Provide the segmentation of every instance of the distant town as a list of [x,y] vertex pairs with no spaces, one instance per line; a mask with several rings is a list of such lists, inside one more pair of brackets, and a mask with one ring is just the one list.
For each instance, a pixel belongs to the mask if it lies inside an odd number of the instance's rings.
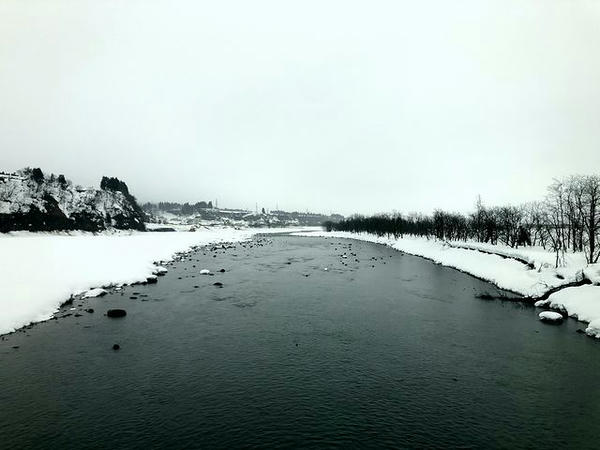
[[319,226],[328,221],[337,222],[345,218],[339,214],[324,214],[320,213],[276,210],[268,210],[258,207],[254,210],[221,208],[214,207],[212,202],[201,201],[193,204],[188,203],[164,202],[153,203],[147,202],[141,206],[147,217],[148,228],[161,229],[156,225],[164,225],[165,229],[173,225],[189,227],[221,225],[251,227],[296,226]]

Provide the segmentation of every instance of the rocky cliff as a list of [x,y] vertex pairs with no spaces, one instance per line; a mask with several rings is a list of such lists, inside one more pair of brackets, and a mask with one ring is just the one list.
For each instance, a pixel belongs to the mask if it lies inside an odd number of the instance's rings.
[[0,173],[0,232],[20,230],[39,231],[71,230],[100,231],[110,228],[144,230],[144,214],[134,198],[129,192],[126,184],[116,179],[103,178],[102,189],[86,188],[75,186],[61,175],[57,177],[53,175],[45,176],[40,169],[24,169],[12,174]]

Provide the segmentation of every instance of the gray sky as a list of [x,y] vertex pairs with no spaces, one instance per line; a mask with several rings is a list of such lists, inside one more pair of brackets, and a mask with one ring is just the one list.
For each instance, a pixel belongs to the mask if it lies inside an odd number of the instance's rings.
[[361,1],[220,1],[1,0],[0,5],[0,170],[34,166],[65,175],[76,183],[97,185],[102,174],[123,178],[140,200],[198,201],[218,198],[220,206],[273,208],[368,213],[386,211],[470,210],[478,192],[489,205],[540,199],[553,177],[575,173],[600,173],[600,1]]

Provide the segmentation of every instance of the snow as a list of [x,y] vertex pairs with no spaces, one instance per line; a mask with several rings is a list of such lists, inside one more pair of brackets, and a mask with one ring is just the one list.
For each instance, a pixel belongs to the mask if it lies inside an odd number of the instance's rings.
[[[450,245],[459,247],[491,252],[503,256],[517,258],[524,260],[534,265],[535,269],[553,267],[555,266],[556,253],[547,250],[540,246],[524,247],[513,248],[509,246],[501,244],[494,244],[471,241],[459,241],[455,243],[453,241]],[[581,267],[586,265],[585,255],[581,252],[577,253],[565,253],[565,261],[567,266],[574,266]]]
[[[391,238],[361,233],[313,231],[292,233],[299,236],[318,236],[355,239],[387,245],[402,252],[427,258],[442,265],[455,268],[492,283],[500,288],[531,297],[540,297],[551,289],[582,279],[585,275],[594,285],[565,288],[551,295],[547,301],[538,301],[534,306],[543,306],[566,311],[570,316],[589,323],[586,331],[588,335],[600,338],[600,285],[600,264],[586,265],[584,256],[580,253],[571,253],[566,255],[566,266],[554,269],[555,254],[536,247],[523,247],[515,249],[506,246],[467,242],[448,242],[416,237]],[[533,264],[534,270],[518,261],[505,257],[516,257]],[[476,250],[482,250],[496,254],[485,253]]]
[[188,232],[156,233],[152,232],[90,233],[42,233],[14,232],[0,235],[0,334],[5,334],[30,323],[49,319],[61,304],[74,294],[86,291],[88,296],[91,288],[99,288],[146,281],[158,269],[154,262],[171,260],[175,253],[187,251],[190,247],[221,242],[237,242],[250,239],[254,234],[293,231],[300,229],[263,229],[257,228],[237,230],[230,228],[215,228]]
[[155,223],[145,223],[146,229],[150,231],[164,229],[169,228],[175,231],[190,231],[192,225],[181,224],[177,223],[170,222],[165,224]]
[[600,286],[586,285],[586,286],[566,288],[549,296],[549,306],[553,308],[565,311],[569,316],[585,322],[589,322],[587,329],[585,330],[588,335],[600,338]]
[[539,319],[543,321],[554,322],[559,322],[563,320],[563,316],[560,313],[551,311],[544,311],[539,314]]
[[200,275],[210,275],[210,270],[208,269],[203,269],[199,271]]
[[84,293],[82,297],[85,298],[93,298],[102,296],[107,294],[108,293],[105,289],[99,288],[95,288],[89,290]]
[[153,274],[158,275],[165,275],[167,272],[168,274],[168,269],[164,267],[160,266],[158,266],[154,269]]

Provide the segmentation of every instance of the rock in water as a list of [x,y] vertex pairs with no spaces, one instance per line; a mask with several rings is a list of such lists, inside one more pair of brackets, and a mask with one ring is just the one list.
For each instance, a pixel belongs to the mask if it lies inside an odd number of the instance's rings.
[[539,319],[544,322],[555,323],[559,323],[563,321],[563,317],[560,313],[552,311],[544,311],[539,314]]
[[164,276],[168,271],[168,269],[164,267],[160,266],[157,266],[154,271],[153,270],[154,275],[160,276]]
[[123,309],[109,309],[107,312],[107,316],[113,318],[117,318],[126,316],[127,312]]
[[146,282],[149,284],[154,284],[158,282],[158,279],[156,275],[152,275],[148,277],[147,276]]
[[208,275],[210,274],[210,270],[206,269],[202,269],[201,271],[200,269],[200,274],[203,275]]
[[112,347],[113,350],[118,350],[120,349],[120,345],[118,344],[114,344]]
[[215,286],[218,287],[223,287],[223,283],[221,282],[216,282],[212,284]]

